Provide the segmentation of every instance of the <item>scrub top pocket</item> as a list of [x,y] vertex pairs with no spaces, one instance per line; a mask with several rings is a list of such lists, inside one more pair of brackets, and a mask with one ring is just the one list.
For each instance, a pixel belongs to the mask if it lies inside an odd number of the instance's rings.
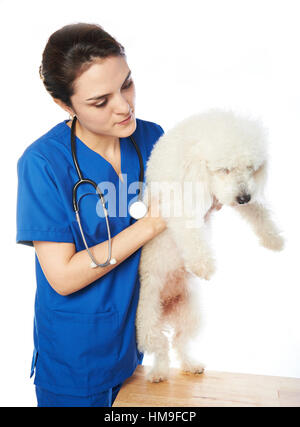
[[119,331],[118,318],[118,313],[115,311],[110,311],[92,314],[73,313],[60,311],[51,311],[53,347],[57,349],[57,354],[55,355],[54,362],[57,366],[58,380],[61,384],[67,384],[72,377],[73,387],[91,387],[95,386],[103,381],[110,380],[113,374],[110,368],[118,362],[120,340],[118,336]]

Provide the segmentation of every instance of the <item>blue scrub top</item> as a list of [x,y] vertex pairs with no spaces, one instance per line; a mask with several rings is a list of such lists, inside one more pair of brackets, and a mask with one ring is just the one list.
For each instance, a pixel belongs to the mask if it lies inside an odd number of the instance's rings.
[[[122,382],[132,375],[138,364],[142,364],[143,354],[138,351],[136,341],[135,319],[140,287],[138,268],[141,252],[140,248],[111,271],[79,291],[67,296],[60,295],[51,287],[44,274],[36,254],[35,261],[37,287],[35,301],[34,332],[34,348],[31,375],[35,372],[35,384],[55,393],[85,396],[106,390]],[[64,120],[56,125],[26,148],[18,160],[17,229],[16,242],[31,246],[33,240],[75,243],[76,251],[85,250],[72,204],[72,189],[78,177],[72,158],[70,138],[71,130]],[[110,163],[76,137],[76,150],[79,166],[84,177],[94,180],[106,197],[113,183],[116,191],[115,206],[106,205],[110,214],[109,221],[112,237],[135,222],[128,212],[129,201],[137,196],[137,187],[130,188],[130,184],[138,181],[140,171],[138,155],[129,137],[120,138],[121,166],[124,182],[123,184]],[[100,202],[93,186],[86,184],[79,186],[78,195],[81,221],[88,247],[93,246],[108,239],[105,217],[99,213]],[[141,151],[145,168],[154,144],[164,132],[158,124],[136,118],[137,126],[133,136]],[[119,206],[127,194],[127,208],[120,213]]]

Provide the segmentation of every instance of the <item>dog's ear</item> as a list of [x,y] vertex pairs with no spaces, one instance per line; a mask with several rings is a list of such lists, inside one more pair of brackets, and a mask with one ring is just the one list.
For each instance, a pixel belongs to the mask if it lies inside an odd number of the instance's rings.
[[205,215],[211,206],[213,201],[210,189],[210,178],[208,169],[205,160],[198,158],[197,153],[191,154],[183,161],[183,179],[185,184],[191,182],[192,188],[192,204],[194,208],[192,214],[194,214],[201,223],[204,222]]

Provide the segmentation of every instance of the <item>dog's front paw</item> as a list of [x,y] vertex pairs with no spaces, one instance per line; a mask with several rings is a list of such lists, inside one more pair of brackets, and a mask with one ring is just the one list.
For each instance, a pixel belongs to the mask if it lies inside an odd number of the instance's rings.
[[215,262],[213,258],[207,258],[200,260],[196,263],[192,264],[188,262],[185,266],[187,270],[191,272],[197,276],[204,279],[209,280],[214,273],[216,269],[215,266]]
[[281,251],[284,247],[284,240],[282,236],[278,234],[269,234],[271,233],[261,236],[260,241],[261,245],[268,249],[275,251]]

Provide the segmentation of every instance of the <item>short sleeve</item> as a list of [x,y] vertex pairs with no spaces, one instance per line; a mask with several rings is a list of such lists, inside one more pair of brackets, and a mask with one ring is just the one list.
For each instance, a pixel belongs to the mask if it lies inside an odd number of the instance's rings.
[[69,223],[67,213],[63,203],[49,163],[41,154],[33,151],[25,151],[19,159],[17,163],[18,184],[17,197],[17,209],[16,218],[17,226],[16,243],[32,246],[34,240],[46,241],[67,242],[74,243],[74,238]]
[[164,131],[160,125],[156,123],[152,123],[152,137],[149,142],[148,144],[148,148],[147,159],[149,159],[151,153],[153,148],[158,140],[164,133]]
[[163,133],[164,135],[164,131],[163,128],[159,125],[157,124],[160,134],[160,137]]

